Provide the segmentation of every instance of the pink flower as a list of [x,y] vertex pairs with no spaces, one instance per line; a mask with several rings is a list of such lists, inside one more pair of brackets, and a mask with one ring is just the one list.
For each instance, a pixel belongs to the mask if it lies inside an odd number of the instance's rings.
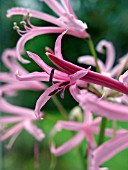
[[[103,76],[114,77],[118,77],[118,76],[123,68],[124,66],[125,68],[123,69],[128,69],[128,56],[127,54],[123,57],[119,59],[119,63],[114,67],[112,68],[113,65],[115,61],[115,50],[112,43],[105,40],[101,40],[103,41],[100,41],[96,48],[99,53],[104,53],[104,46],[106,50],[106,60],[105,64],[99,59],[98,58],[98,63],[100,68],[101,74],[105,75]],[[103,92],[103,96],[107,96],[110,101],[116,102],[121,104],[122,103],[126,103],[127,99],[127,98],[126,94],[125,96],[120,93],[118,96],[114,97],[112,97],[112,94],[114,94],[114,91],[110,89],[106,88],[104,88],[101,86],[99,86],[95,85],[95,88],[101,92],[102,94]],[[93,56],[83,56],[78,58],[78,62],[81,63],[87,64],[95,66],[95,62]],[[120,77],[119,81],[122,82],[124,81],[125,86],[126,84],[126,75],[127,71],[124,75],[120,76]]]
[[20,75],[18,72],[18,70],[16,75],[18,80],[25,81],[36,80],[45,81],[49,82],[51,80],[52,82],[56,82],[58,83],[54,84],[45,90],[45,92],[41,95],[36,104],[35,111],[35,113],[38,119],[40,119],[39,112],[40,114],[40,110],[51,97],[57,93],[61,91],[61,97],[64,98],[64,92],[68,87],[73,97],[77,100],[76,96],[76,92],[77,94],[79,90],[76,84],[79,79],[84,76],[88,73],[88,69],[84,70],[81,70],[71,75],[69,75],[65,73],[52,68],[45,63],[40,58],[40,57],[33,53],[29,52],[27,52],[29,56],[30,57],[46,72],[35,72],[28,74],[24,75]]
[[[80,90],[78,89],[77,84],[78,86],[78,81],[82,80],[83,85],[83,81],[97,84],[102,85],[121,92],[128,94],[128,87],[118,81],[113,79],[94,72],[90,71],[90,67],[89,69],[85,69],[81,67],[79,67],[71,63],[64,60],[62,55],[61,52],[61,41],[62,37],[65,33],[65,32],[60,35],[56,41],[55,48],[55,55],[50,53],[46,53],[50,59],[61,71],[54,69],[50,67],[40,59],[40,57],[35,54],[28,52],[29,57],[30,57],[46,72],[34,72],[23,76],[18,73],[18,71],[16,75],[18,79],[22,81],[28,81],[33,80],[38,81],[36,80],[44,81],[48,81],[59,82],[55,84],[54,84],[45,91],[40,97],[37,102],[35,110],[36,115],[39,119],[39,114],[40,110],[44,105],[52,96],[53,95],[60,91],[62,91],[61,95],[63,98],[65,89],[69,88],[70,91],[72,95],[76,101],[79,101],[76,94],[78,94]],[[79,82],[80,84],[81,86],[81,82]],[[86,82],[85,85],[86,87]]]
[[15,95],[17,91],[22,90],[43,90],[45,87],[45,85],[38,81],[22,82],[18,81],[16,78],[15,73],[17,69],[18,69],[20,73],[25,74],[29,73],[18,63],[16,56],[16,52],[15,49],[7,49],[3,52],[2,59],[3,63],[5,66],[9,71],[10,72],[1,72],[0,75],[0,81],[6,83],[2,85],[1,84],[1,89],[2,93],[9,95]]
[[[67,152],[73,148],[75,147],[82,142],[85,137],[88,143],[88,144],[92,150],[96,148],[96,144],[94,139],[93,136],[95,134],[99,134],[100,129],[99,126],[101,122],[101,118],[97,118],[93,120],[92,115],[92,113],[88,111],[87,110],[84,114],[84,122],[65,121],[58,121],[54,128],[53,133],[55,136],[55,133],[62,130],[63,128],[71,131],[75,131],[78,132],[75,136],[61,146],[57,148],[55,146],[53,142],[52,141],[51,147],[51,151],[54,155],[58,156],[63,154]],[[112,129],[106,129],[105,134],[106,136],[111,137],[112,137],[113,131]],[[128,131],[123,130],[119,130],[118,132],[117,130],[117,135],[122,134],[123,134]]]
[[14,15],[28,15],[39,19],[44,20],[56,25],[57,26],[39,27],[33,26],[30,22],[29,18],[27,16],[27,21],[30,27],[27,26],[25,22],[21,22],[24,26],[26,31],[22,31],[18,29],[20,28],[15,24],[15,28],[17,29],[19,34],[24,36],[18,41],[17,48],[17,54],[19,58],[22,62],[27,63],[28,61],[23,59],[20,54],[20,52],[23,52],[23,48],[25,43],[36,36],[43,34],[54,33],[60,33],[68,29],[68,34],[81,38],[86,38],[89,36],[87,32],[86,31],[87,27],[86,23],[84,23],[77,18],[70,4],[70,0],[61,0],[61,3],[60,3],[55,0],[43,0],[56,14],[59,17],[55,17],[45,13],[29,9],[21,8],[16,7],[16,8],[9,9],[7,12],[7,17],[10,17]]
[[[105,40],[101,40],[103,41],[100,41],[96,48],[99,53],[103,53],[105,52],[104,50],[104,46],[106,50],[106,60],[105,64],[99,59],[98,58],[98,63],[100,68],[101,74],[111,77],[113,77],[117,76],[120,72],[125,63],[128,62],[128,57],[127,53],[124,57],[120,58],[119,63],[120,64],[118,64],[113,68],[112,68],[115,61],[115,50],[112,43]],[[94,56],[90,56],[86,55],[88,56],[82,56],[78,58],[78,62],[84,64],[92,65],[95,66]],[[128,68],[128,64],[126,64],[126,69]]]
[[[23,129],[27,130],[32,136],[36,138],[36,140],[41,141],[45,136],[43,132],[36,126],[33,123],[36,119],[34,115],[34,111],[30,109],[25,108],[16,106],[11,104],[7,102],[4,98],[0,97],[0,103],[1,103],[0,107],[0,111],[4,113],[1,117],[0,115],[0,126],[1,124],[0,131],[0,139],[1,141],[6,140],[6,139],[11,137],[11,139],[8,145],[9,149],[12,146],[15,140],[20,133]],[[7,129],[6,129],[3,127],[11,124],[13,123],[17,123],[11,127],[10,127]],[[10,114],[5,116],[5,113],[6,113]]]

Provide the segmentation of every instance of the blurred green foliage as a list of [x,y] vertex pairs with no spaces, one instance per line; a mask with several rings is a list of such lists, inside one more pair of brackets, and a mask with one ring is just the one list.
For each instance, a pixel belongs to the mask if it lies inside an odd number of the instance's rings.
[[[128,39],[128,0],[75,0],[71,0],[74,9],[78,17],[82,20],[87,23],[88,27],[88,31],[91,35],[95,45],[101,40],[104,39],[112,41],[115,46],[116,50],[116,57],[117,59],[123,55],[128,52],[128,47],[127,43]],[[24,133],[20,135],[16,142],[12,151],[5,151],[5,161],[4,159],[5,170],[9,170],[12,169],[17,170],[21,169],[23,170],[34,169],[33,158],[33,149],[34,139],[28,135],[24,131]],[[21,0],[0,0],[0,31],[1,29],[0,40],[1,43],[0,48],[0,53],[2,53],[5,48],[12,48],[16,46],[16,43],[20,36],[12,29],[14,20],[18,23],[22,20],[22,17],[13,17],[9,19],[6,18],[6,13],[7,9],[17,6],[19,2],[20,6],[30,7],[31,5],[31,0],[27,0],[21,5]],[[62,50],[64,58],[74,63],[77,63],[77,57],[83,55],[90,53],[87,43],[80,39],[70,36],[65,35],[63,39],[63,43]],[[39,55],[51,66],[51,63],[45,54],[45,47],[47,46],[53,49],[55,41],[58,35],[51,34],[53,35],[43,35],[38,37],[26,43],[25,49],[33,52]],[[46,135],[46,139],[39,145],[41,149],[40,158],[40,166],[39,170],[49,170],[50,160],[51,162],[51,156],[49,151],[48,140],[49,133],[53,126],[53,124],[56,122],[46,119],[42,122],[39,122],[39,126],[45,131]],[[57,165],[55,170],[65,169],[70,170],[81,170],[85,169],[85,168],[80,158],[81,157],[78,153],[78,148],[71,151],[63,156],[57,158]],[[38,98],[42,92],[24,92],[19,93],[13,100],[9,99],[12,103],[23,106],[34,108],[35,103]],[[127,159],[128,155],[128,151],[124,151],[105,164],[113,170],[128,169]],[[66,109],[68,110],[73,107],[76,103],[71,97],[67,91],[65,94],[65,100],[60,99]],[[53,12],[45,5],[41,2],[37,0],[33,0],[32,2],[37,3],[36,8],[53,14]],[[44,108],[48,113],[57,115],[59,114],[51,113],[51,110],[56,110],[56,106],[50,100]],[[30,64],[23,66],[30,71],[41,70],[32,60]],[[73,135],[69,132],[64,132],[60,137],[60,144],[63,140],[65,141]],[[32,23],[42,26],[51,25],[51,24],[40,20],[32,19]],[[29,2],[30,5],[27,6],[25,2]],[[6,69],[2,66],[1,66],[2,70]],[[27,54],[23,56],[27,58]],[[82,153],[83,155],[86,153]]]

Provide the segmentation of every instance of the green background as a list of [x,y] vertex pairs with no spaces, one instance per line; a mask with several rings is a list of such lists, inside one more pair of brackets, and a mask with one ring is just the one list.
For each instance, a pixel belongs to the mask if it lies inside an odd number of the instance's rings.
[[[72,0],[72,5],[78,17],[83,21],[87,23],[88,27],[88,31],[91,35],[95,45],[101,40],[104,39],[111,41],[114,45],[116,49],[116,58],[117,59],[124,55],[128,50],[127,46],[128,36],[128,1],[126,0]],[[45,5],[41,2],[37,0],[22,0],[22,5],[20,0],[0,0],[0,16],[1,21],[0,28],[1,32],[0,37],[1,46],[0,47],[0,53],[2,53],[4,49],[9,48],[15,47],[16,43],[20,36],[12,29],[14,20],[18,23],[22,20],[22,17],[16,16],[9,19],[6,18],[6,10],[15,6],[29,7],[33,9],[41,10],[45,11],[54,15],[54,13]],[[20,170],[18,169],[26,170],[30,169],[31,170],[35,169],[33,161],[34,161],[33,148],[35,141],[27,132],[23,132],[16,141],[12,149],[8,151],[4,148],[4,154],[3,162],[4,166],[2,170],[11,170],[9,169]],[[36,124],[43,129],[46,134],[46,138],[39,144],[40,150],[40,157],[39,161],[40,165],[39,170],[50,170],[51,159],[51,155],[49,151],[49,133],[56,122],[56,119],[62,119],[54,104],[50,100],[44,108],[43,108],[48,115],[46,119]],[[57,159],[55,170],[65,169],[70,170],[81,170],[85,169],[86,161],[81,160],[85,155],[86,142],[84,141],[79,147],[74,149],[68,153],[58,158]],[[74,63],[77,63],[77,57],[86,54],[90,54],[89,48],[87,43],[83,40],[70,36],[65,35],[63,39],[63,43],[62,50],[64,58]],[[45,45],[53,49],[55,41],[58,35],[51,34],[53,35],[44,35],[37,37],[26,44],[25,49],[33,52],[39,55],[50,65],[52,65],[45,55]],[[19,92],[18,96],[8,99],[11,103],[31,108],[35,109],[34,108],[35,103],[37,99],[42,92],[35,92],[26,91],[22,92]],[[128,151],[125,150],[113,158],[104,165],[110,167],[110,170],[118,170],[122,169],[124,170],[128,169]],[[71,97],[68,92],[66,92],[64,101],[60,99],[67,111],[77,104]],[[67,140],[74,135],[68,131],[64,131],[57,136],[58,145]],[[30,71],[41,70],[32,60],[30,64],[23,66]],[[32,23],[36,25],[47,26],[52,24],[40,20],[32,19]],[[119,127],[123,127],[127,128],[127,123],[122,123],[117,126]],[[4,71],[7,69],[1,64],[1,70]],[[105,60],[104,56],[98,56],[103,60]],[[5,146],[7,141],[3,145]],[[117,63],[116,59],[115,65]],[[85,67],[87,66],[81,65]]]

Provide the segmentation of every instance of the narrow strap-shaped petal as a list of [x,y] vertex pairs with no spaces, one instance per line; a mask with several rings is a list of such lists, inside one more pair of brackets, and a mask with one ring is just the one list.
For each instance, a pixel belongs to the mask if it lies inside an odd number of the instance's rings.
[[12,83],[6,84],[2,86],[1,85],[1,90],[3,93],[8,94],[9,92],[13,92],[16,93],[17,91],[24,90],[33,90],[38,91],[39,89],[39,91],[45,88],[45,85],[39,82],[29,81],[30,82],[25,81],[27,82],[22,82],[16,81],[15,83],[15,81]]
[[51,23],[55,24],[59,26],[61,25],[60,21],[55,17],[45,13],[34,10],[28,9],[29,8],[25,8],[15,7],[17,8],[12,8],[7,11],[7,17],[11,17],[15,15],[27,15],[29,13],[31,16],[32,17],[40,19]]
[[63,32],[63,33],[59,35],[56,41],[55,46],[54,52],[57,57],[62,58],[63,58],[61,51],[61,42],[64,35],[66,34],[67,30]]
[[[31,52],[27,52],[30,58],[31,57],[43,70],[50,76],[51,72],[53,68],[49,66],[37,55]],[[54,73],[53,78],[60,80],[69,80],[69,78],[67,74],[57,70],[54,70]]]
[[43,72],[35,72],[29,73],[25,75],[20,75],[17,69],[16,74],[16,78],[21,81],[44,81],[48,82],[49,80],[49,75],[47,73]]
[[97,98],[92,98],[88,96],[83,97],[81,100],[81,104],[82,108],[87,109],[94,113],[95,114],[100,116],[105,117],[112,120],[119,120],[128,121],[128,111],[127,106],[125,106],[118,104],[106,101],[95,99]]
[[35,117],[34,115],[34,111],[30,109],[24,108],[17,106],[13,105],[9,103],[4,99],[1,97],[0,98],[0,104],[1,102],[0,107],[0,111],[4,112],[18,115],[23,116],[27,116],[25,117],[29,116],[34,119]]
[[52,69],[52,67],[48,66],[39,56],[31,52],[27,51],[28,56],[34,60],[46,73],[50,75],[50,73]]
[[25,119],[24,117],[14,116],[4,116],[0,117],[0,124],[3,124],[1,125],[9,123],[13,123],[21,121]]
[[79,144],[84,138],[84,132],[81,132],[79,133],[72,138],[67,142],[60,146],[61,147],[55,148],[55,147],[52,143],[51,147],[51,153],[52,153],[57,156],[61,155],[67,152]]
[[65,28],[49,27],[38,27],[40,28],[33,29],[31,30],[20,38],[17,44],[16,49],[16,53],[18,58],[22,63],[26,63],[26,64],[30,62],[31,61],[26,60],[22,58],[21,53],[25,52],[24,51],[24,46],[27,41],[39,35],[51,33],[60,33],[66,30],[65,29]]
[[128,146],[128,133],[124,133],[124,134],[118,136],[106,142],[97,148],[93,153],[93,162],[94,166],[95,164],[99,166],[103,164],[106,161],[110,159],[115,155],[121,151],[127,148]]
[[[104,86],[117,91],[121,92],[125,94],[128,94],[128,86],[126,86],[118,81],[112,78],[110,78],[106,76],[100,74],[92,71],[88,71],[88,74],[81,79],[84,80],[88,82]],[[70,75],[70,74],[74,74],[74,73],[83,69],[83,70],[87,70],[83,68],[69,62],[62,59],[58,58],[52,54],[48,53],[47,54],[47,55],[54,64],[61,70],[66,73]]]
[[119,75],[120,71],[120,69],[121,71],[124,66],[125,66],[126,71],[128,68],[128,54],[125,55],[119,59],[119,62],[111,71],[112,78],[113,77],[117,75]]
[[105,64],[106,68],[106,72],[110,71],[110,70],[112,67],[114,63],[115,59],[115,51],[114,47],[112,43],[105,40],[102,40],[102,42],[101,40],[97,46],[97,51],[101,53],[103,53],[104,52],[103,47],[107,48],[106,49],[107,54],[106,55],[107,59],[106,57],[106,63]]
[[0,82],[13,83],[11,82],[17,81],[11,73],[1,72],[0,75]]
[[61,16],[65,11],[59,3],[55,0],[54,1],[52,0],[40,0],[46,3],[58,16]]
[[77,71],[77,72],[71,75],[70,76],[70,83],[73,83],[85,76],[87,75],[90,69],[89,67],[88,69],[84,70]]
[[45,134],[40,130],[42,129],[40,129],[31,122],[29,121],[25,121],[24,124],[25,129],[39,141],[41,141],[45,136]]
[[[78,58],[78,62],[82,64],[84,64],[91,65],[95,67],[96,65],[95,66],[95,61],[93,56],[87,56],[89,55],[85,56],[81,56]],[[103,62],[99,59],[98,60],[98,64],[100,68],[101,72],[105,72],[105,66]]]
[[58,121],[55,126],[56,127],[54,127],[56,131],[61,131],[63,128],[69,130],[75,131],[79,131],[83,129],[84,128],[84,124],[82,123],[71,121]]
[[54,84],[45,90],[45,91],[39,98],[36,103],[35,110],[35,114],[37,118],[37,119],[41,119],[40,112],[41,109],[45,104],[52,96],[50,95],[53,91],[57,90],[58,86],[59,88],[60,83],[55,83],[57,84]]
[[128,69],[124,74],[119,77],[119,81],[127,85],[128,83]]
[[18,63],[16,53],[16,49],[14,48],[15,49],[11,49],[7,48],[9,49],[4,50],[4,52],[3,52],[1,57],[2,59],[2,61],[7,68],[9,69],[12,74],[14,74],[17,69],[22,73],[25,73],[23,74],[27,73],[27,70],[26,70]]
[[77,18],[71,6],[70,1],[71,0],[61,0],[61,2],[67,12],[73,15],[75,19],[76,18],[77,20]]
[[14,126],[7,131],[2,135],[1,134],[0,139],[1,141],[5,140],[11,136],[16,134],[20,133],[23,128],[23,122],[20,123]]
[[78,102],[79,102],[78,94],[80,94],[80,89],[75,85],[77,84],[74,84],[70,86],[69,89],[70,92],[73,98]]

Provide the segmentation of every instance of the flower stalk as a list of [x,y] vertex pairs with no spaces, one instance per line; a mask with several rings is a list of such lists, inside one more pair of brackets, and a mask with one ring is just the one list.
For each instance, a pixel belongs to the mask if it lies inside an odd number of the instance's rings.
[[93,42],[90,36],[87,40],[90,50],[94,58],[96,66],[96,70],[99,74],[100,72],[100,68],[98,64],[98,59],[97,54],[95,50]]

